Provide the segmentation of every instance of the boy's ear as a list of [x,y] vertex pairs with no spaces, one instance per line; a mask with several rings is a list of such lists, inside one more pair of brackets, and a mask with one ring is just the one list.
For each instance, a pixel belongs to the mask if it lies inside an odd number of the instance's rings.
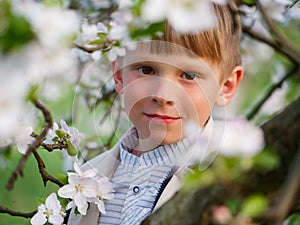
[[116,61],[115,61],[111,63],[112,70],[114,79],[115,87],[116,92],[120,94],[124,93],[123,92],[123,82],[121,70],[119,69]]
[[216,105],[220,107],[226,106],[232,98],[237,89],[240,82],[243,76],[243,68],[240,66],[236,66],[233,70],[230,76],[222,82],[220,89],[220,97],[219,95],[216,101]]

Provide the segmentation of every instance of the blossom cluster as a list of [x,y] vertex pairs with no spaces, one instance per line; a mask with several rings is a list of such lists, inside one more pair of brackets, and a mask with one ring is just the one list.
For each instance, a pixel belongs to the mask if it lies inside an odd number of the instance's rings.
[[45,144],[60,144],[63,146],[62,150],[67,152],[70,156],[74,156],[77,155],[77,150],[83,137],[83,134],[79,132],[78,128],[73,127],[69,127],[65,121],[61,119],[60,124],[60,126],[56,123],[53,124],[53,128],[49,130],[44,141]]
[[[86,212],[90,203],[96,204],[100,212],[104,214],[106,213],[105,208],[104,201],[109,200],[114,198],[112,184],[107,177],[99,177],[94,169],[90,169],[83,172],[78,165],[75,161],[74,166],[75,172],[68,172],[68,182],[70,183],[62,187],[58,191],[58,195],[63,198],[72,199],[67,206],[66,209],[76,207],[79,213],[86,216]],[[32,217],[31,222],[32,225],[42,225],[48,222],[54,225],[58,225],[62,224],[65,216],[65,213],[62,206],[55,193],[51,193],[46,199],[45,204],[41,204],[38,208],[38,212]]]
[[58,195],[64,198],[72,199],[72,201],[68,204],[67,209],[74,207],[76,207],[80,214],[85,215],[87,210],[90,203],[96,204],[100,212],[104,214],[106,213],[104,204],[104,200],[110,200],[114,198],[113,190],[112,187],[112,183],[105,177],[99,177],[96,170],[92,169],[87,170],[83,172],[75,162],[74,167],[75,172],[68,172],[68,181],[69,183],[58,190]]

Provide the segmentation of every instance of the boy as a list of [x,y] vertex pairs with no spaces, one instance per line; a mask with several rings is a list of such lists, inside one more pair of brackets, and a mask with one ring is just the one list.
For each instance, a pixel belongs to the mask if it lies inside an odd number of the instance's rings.
[[[194,163],[202,157],[205,149],[198,149],[199,145],[194,145],[195,138],[211,136],[212,124],[211,112],[214,105],[224,106],[230,101],[236,90],[243,74],[239,49],[240,27],[239,21],[228,6],[213,5],[219,22],[217,27],[200,33],[178,33],[167,24],[165,32],[161,39],[137,44],[135,50],[128,50],[125,56],[116,60],[112,65],[114,76],[116,91],[124,96],[125,110],[133,126],[116,145],[113,149],[104,153],[85,164],[82,169],[95,168],[100,175],[108,177],[113,183],[115,192],[115,198],[106,202],[106,214],[100,215],[96,206],[91,204],[86,216],[71,214],[67,224],[95,225],[112,224],[140,224],[147,216],[160,207],[174,195],[180,189],[180,176],[188,165]],[[200,128],[190,130],[191,124]],[[213,146],[209,144],[208,149]]]

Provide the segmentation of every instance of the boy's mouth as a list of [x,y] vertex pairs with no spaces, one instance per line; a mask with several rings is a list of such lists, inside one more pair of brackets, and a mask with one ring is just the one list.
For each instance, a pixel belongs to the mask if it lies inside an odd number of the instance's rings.
[[147,116],[145,117],[148,117],[152,123],[161,124],[165,124],[167,125],[175,122],[181,119],[181,117],[175,116],[164,115],[158,114],[153,114],[143,113]]

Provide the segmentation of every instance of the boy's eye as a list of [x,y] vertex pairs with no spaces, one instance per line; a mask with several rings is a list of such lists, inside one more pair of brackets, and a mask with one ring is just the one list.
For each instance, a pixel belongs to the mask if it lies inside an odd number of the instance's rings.
[[196,73],[190,72],[184,72],[182,75],[183,78],[189,80],[193,80],[199,77]]
[[144,67],[139,67],[138,70],[142,73],[147,75],[152,74],[156,73],[155,72],[152,68],[147,66],[142,66]]

